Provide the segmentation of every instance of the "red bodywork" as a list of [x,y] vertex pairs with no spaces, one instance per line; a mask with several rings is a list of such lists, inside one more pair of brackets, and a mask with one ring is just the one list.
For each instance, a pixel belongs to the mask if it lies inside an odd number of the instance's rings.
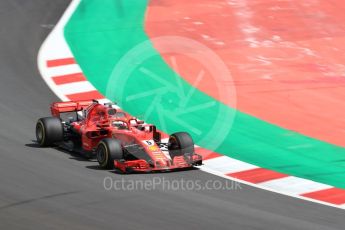
[[[119,169],[124,172],[133,171],[143,172],[152,171],[163,171],[190,167],[201,164],[201,156],[194,153],[187,156],[177,156],[172,159],[169,154],[166,143],[161,142],[160,138],[160,134],[153,125],[147,124],[143,122],[123,111],[110,105],[104,105],[94,101],[75,101],[73,102],[56,102],[51,105],[51,112],[53,116],[58,117],[63,113],[72,112],[78,113],[80,118],[70,122],[67,125],[73,133],[79,135],[82,149],[88,152],[94,152],[99,142],[105,138],[115,138],[121,141],[121,144],[124,151],[130,154],[129,150],[132,146],[136,152],[146,153],[135,159],[114,160],[114,167]],[[83,112],[83,116],[79,115]]]

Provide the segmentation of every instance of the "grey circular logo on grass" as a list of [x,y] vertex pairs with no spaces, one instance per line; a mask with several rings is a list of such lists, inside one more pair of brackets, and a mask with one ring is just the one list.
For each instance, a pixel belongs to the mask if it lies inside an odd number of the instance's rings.
[[[236,106],[236,95],[231,75],[227,67],[217,54],[203,44],[191,39],[175,36],[162,36],[140,43],[128,51],[117,63],[113,69],[107,85],[106,94],[107,98],[116,101],[123,108],[134,115],[156,125],[161,130],[165,132],[173,130],[186,131],[192,135],[197,145],[213,150],[223,143],[231,128],[235,115],[235,109],[229,107],[221,102]],[[195,77],[188,82],[176,73],[179,68],[179,60],[191,59],[200,69],[195,73]],[[219,101],[202,92],[198,88],[206,73],[212,78]],[[171,69],[162,58],[162,55],[167,55],[171,63]],[[159,52],[154,48],[153,43]]]

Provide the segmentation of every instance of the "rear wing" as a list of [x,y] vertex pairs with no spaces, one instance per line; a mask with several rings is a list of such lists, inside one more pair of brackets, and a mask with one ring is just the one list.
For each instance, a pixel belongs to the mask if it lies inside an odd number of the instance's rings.
[[95,102],[91,100],[85,100],[83,101],[78,101],[60,102],[56,102],[51,104],[51,108],[50,106],[52,116],[59,117],[61,113],[76,112],[81,111],[85,109]]

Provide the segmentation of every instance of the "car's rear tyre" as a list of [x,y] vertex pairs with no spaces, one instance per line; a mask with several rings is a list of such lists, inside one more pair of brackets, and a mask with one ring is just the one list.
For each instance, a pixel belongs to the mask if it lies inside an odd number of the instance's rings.
[[115,139],[110,138],[106,138],[102,140],[101,140],[98,145],[96,151],[96,157],[99,164],[101,168],[106,169],[110,169],[114,168],[114,160],[122,160],[123,158],[123,149],[122,149],[120,141]]
[[190,155],[194,153],[194,143],[192,138],[188,133],[184,132],[179,132],[172,134],[169,138],[168,147],[169,153],[171,157],[172,158],[176,156],[182,156],[180,155],[190,154]]
[[53,143],[63,141],[63,125],[60,119],[56,117],[44,117],[46,118],[41,118],[37,121],[36,128],[36,137],[38,144],[42,147],[51,146]]

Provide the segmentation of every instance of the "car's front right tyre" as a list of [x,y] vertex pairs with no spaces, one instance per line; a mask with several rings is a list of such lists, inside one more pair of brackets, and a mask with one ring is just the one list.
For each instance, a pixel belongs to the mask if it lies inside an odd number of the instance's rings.
[[170,135],[168,143],[168,148],[171,158],[174,158],[175,156],[190,155],[194,154],[194,143],[192,138],[188,133],[184,132],[178,132],[171,135]]

